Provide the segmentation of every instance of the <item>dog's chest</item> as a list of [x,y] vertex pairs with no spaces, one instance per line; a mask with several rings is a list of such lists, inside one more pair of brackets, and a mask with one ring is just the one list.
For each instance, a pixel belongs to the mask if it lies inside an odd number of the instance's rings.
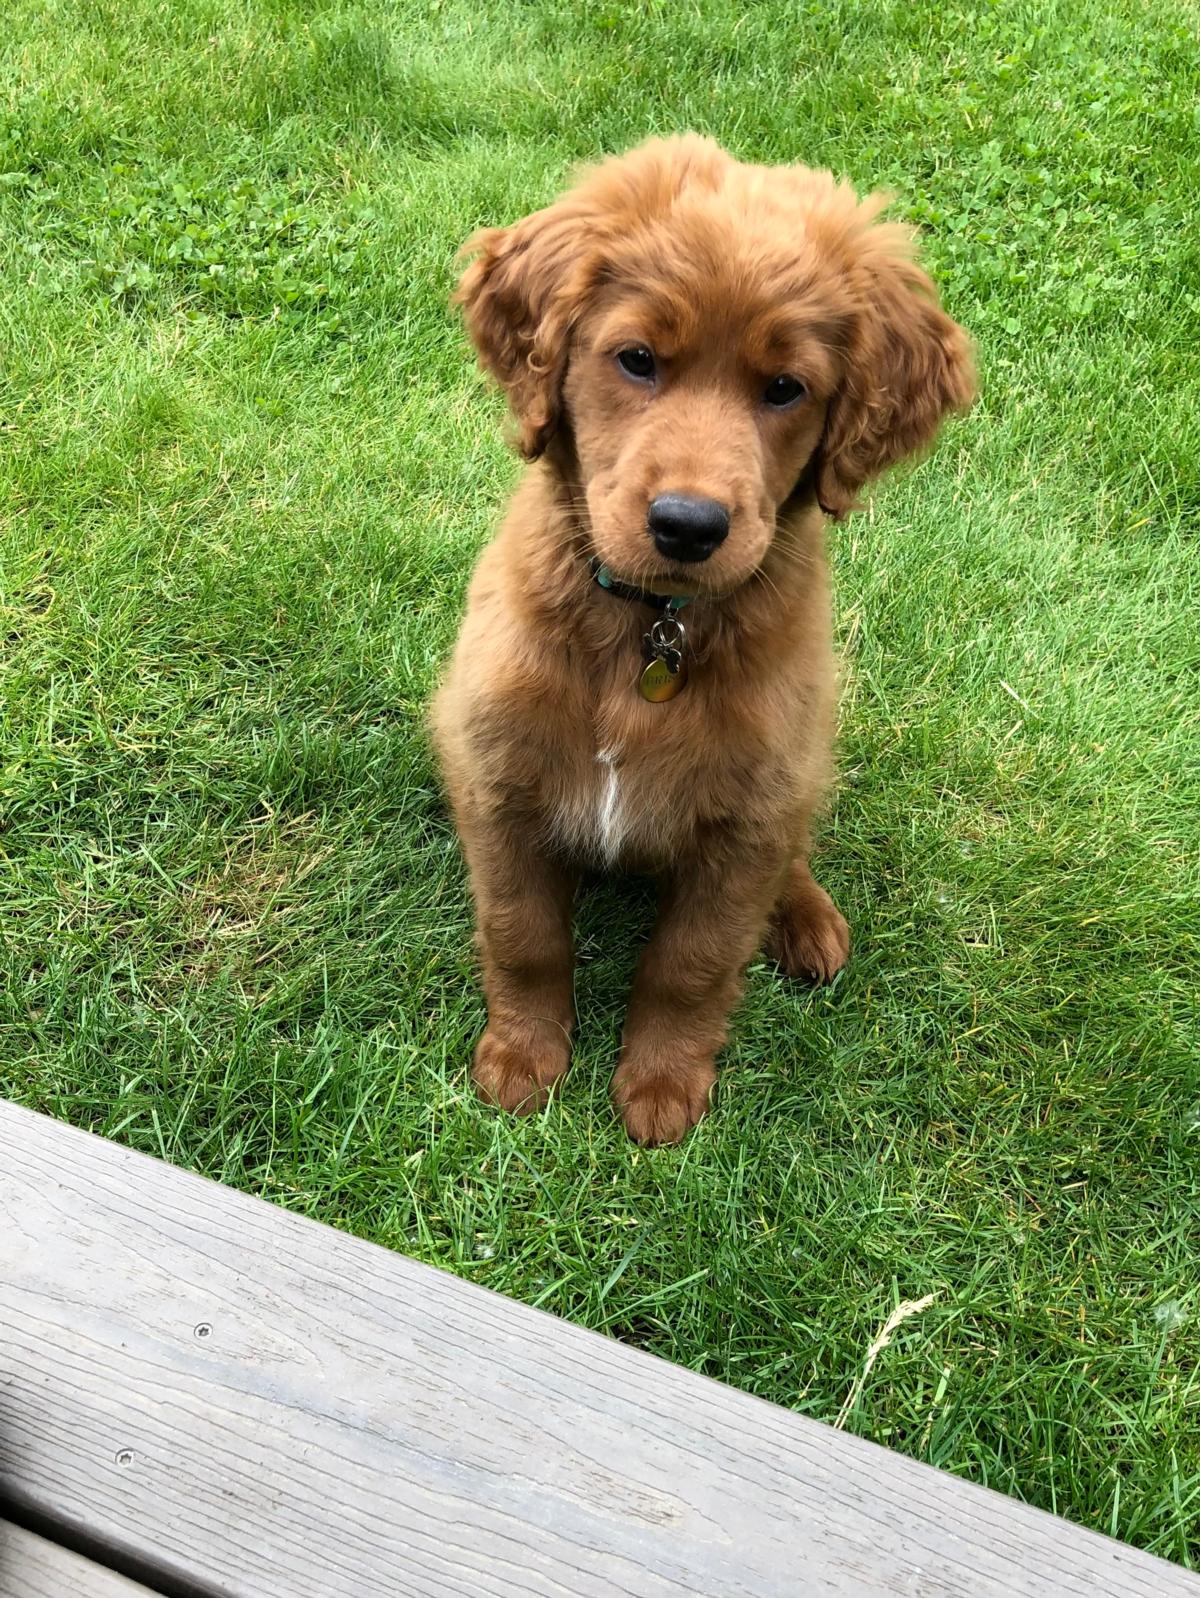
[[542,824],[558,846],[600,867],[654,868],[686,853],[705,829],[752,810],[766,796],[754,793],[754,774],[764,766],[751,715],[726,716],[711,683],[703,695],[690,688],[665,705],[646,703],[627,678],[613,673],[613,683],[592,684],[592,692],[578,704],[578,718],[564,719],[557,755],[541,765]]
[[622,864],[656,864],[680,854],[694,836],[697,825],[708,817],[718,760],[703,770],[681,769],[679,761],[653,741],[632,740],[624,744],[609,742],[588,752],[585,759],[566,767],[551,799],[549,821],[557,842],[573,853],[607,869]]
[[626,751],[616,745],[583,752],[581,758],[563,767],[548,796],[548,824],[558,843],[574,853],[606,866],[617,864],[633,836],[645,834],[649,822],[640,795],[641,784],[634,782]]
[[598,851],[608,863],[614,863],[619,858],[622,842],[630,819],[624,806],[622,790],[619,751],[615,749],[604,749],[597,752],[595,759],[600,771],[600,789],[597,800],[594,832]]

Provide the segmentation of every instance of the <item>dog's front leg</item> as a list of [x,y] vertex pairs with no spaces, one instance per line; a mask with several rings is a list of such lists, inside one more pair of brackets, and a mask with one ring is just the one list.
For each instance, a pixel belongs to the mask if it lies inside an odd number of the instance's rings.
[[719,850],[676,872],[665,882],[659,918],[637,970],[623,1037],[622,1057],[612,1083],[613,1099],[632,1138],[643,1143],[678,1142],[705,1112],[716,1073],[714,1060],[725,1038],[728,1016],[740,993],[745,967],[759,945],[788,863],[772,855],[738,855],[730,858]]
[[574,1013],[571,909],[578,877],[531,841],[526,827],[493,819],[482,823],[462,817],[462,831],[472,882],[489,1020],[475,1051],[473,1076],[480,1095],[487,1102],[523,1115],[544,1106],[553,1083],[568,1069]]

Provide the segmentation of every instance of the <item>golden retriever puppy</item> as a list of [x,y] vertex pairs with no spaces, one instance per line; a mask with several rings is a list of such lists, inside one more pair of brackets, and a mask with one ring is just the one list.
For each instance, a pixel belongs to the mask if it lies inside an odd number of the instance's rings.
[[462,631],[433,712],[434,734],[473,886],[489,1020],[474,1054],[474,1081],[485,1100],[517,1113],[540,1107],[569,1064],[573,1018],[571,909],[581,869],[598,866],[653,874],[661,884],[660,913],[636,973],[611,1094],[630,1136],[646,1144],[676,1141],[704,1114],[745,965],[764,942],[785,972],[824,982],[848,959],[847,923],[809,871],[810,820],[830,780],[836,677],[824,541],[825,518],[844,518],[866,481],[932,440],[946,412],[969,406],[975,385],[968,338],[941,308],[901,226],[878,222],[879,198],[862,201],[825,171],[741,165],[706,138],[658,140],[600,165],[555,204],[510,226],[477,233],[456,297],[482,363],[505,390],[528,469],[474,576]]

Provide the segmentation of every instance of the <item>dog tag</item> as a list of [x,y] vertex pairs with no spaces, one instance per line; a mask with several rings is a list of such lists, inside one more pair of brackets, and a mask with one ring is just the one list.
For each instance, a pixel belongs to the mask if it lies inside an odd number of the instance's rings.
[[639,688],[643,698],[654,703],[664,702],[673,698],[686,686],[687,678],[686,664],[682,661],[673,673],[666,660],[657,657],[647,665],[640,677]]

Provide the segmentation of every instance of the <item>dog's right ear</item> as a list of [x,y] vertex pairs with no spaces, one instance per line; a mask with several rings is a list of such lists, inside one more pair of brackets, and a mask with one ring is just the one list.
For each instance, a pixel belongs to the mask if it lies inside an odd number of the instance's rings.
[[467,329],[483,365],[503,387],[518,425],[517,444],[523,456],[531,461],[543,453],[558,423],[571,328],[580,314],[598,264],[589,246],[587,208],[572,194],[553,205],[506,228],[484,229],[468,241],[461,254],[475,257],[462,275],[453,301],[462,307]]
[[711,140],[691,135],[652,140],[624,156],[610,158],[582,174],[578,185],[551,205],[506,228],[483,229],[467,242],[460,254],[471,258],[454,295],[482,364],[501,383],[518,424],[517,446],[528,460],[542,455],[558,423],[571,334],[604,268],[607,251],[638,220],[663,213],[688,183],[714,188],[729,160]]

